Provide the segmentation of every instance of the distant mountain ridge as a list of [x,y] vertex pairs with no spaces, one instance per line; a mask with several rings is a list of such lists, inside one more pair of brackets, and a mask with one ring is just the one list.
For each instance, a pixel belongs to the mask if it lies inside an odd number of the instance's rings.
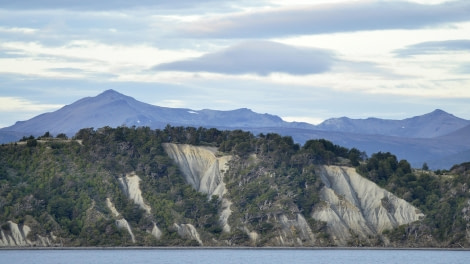
[[1,129],[1,131],[11,131],[35,134],[40,134],[48,131],[53,134],[62,133],[73,135],[80,129],[86,127],[92,127],[97,128],[105,126],[115,127],[123,125],[130,126],[148,126],[152,128],[163,128],[168,124],[176,126],[207,126],[232,128],[255,127],[296,127],[313,128],[313,125],[305,123],[285,122],[278,116],[267,114],[259,114],[245,108],[229,111],[205,110],[196,110],[181,108],[171,108],[152,105],[138,101],[131,97],[124,95],[113,90],[108,90],[95,97],[88,97],[81,99],[54,112],[42,114],[26,121],[21,121],[9,127]]
[[451,133],[468,125],[470,125],[470,121],[457,117],[442,110],[437,109],[430,113],[401,120],[391,120],[375,118],[359,119],[353,119],[346,117],[327,119],[315,128],[322,130],[355,133],[359,134],[382,135],[415,138],[432,138],[445,135]]
[[112,90],[108,90],[94,97],[85,97],[56,111],[39,115],[26,121],[20,121],[11,126],[0,129],[0,143],[12,142],[29,135],[39,136],[48,131],[53,135],[63,133],[72,136],[82,128],[98,128],[106,126],[114,127],[123,126],[147,126],[153,129],[163,128],[169,124],[173,126],[211,127],[228,130],[239,129],[250,131],[256,134],[261,133],[278,133],[282,135],[292,136],[295,141],[301,144],[310,139],[324,138],[337,144],[350,148],[356,148],[369,154],[380,151],[394,153],[401,159],[407,159],[413,166],[418,167],[424,162],[428,162],[431,169],[448,168],[454,164],[470,161],[470,121],[455,116],[438,109],[430,113],[401,120],[391,120],[375,118],[359,119],[343,118],[331,118],[316,126],[311,124],[298,122],[286,122],[276,115],[256,113],[249,109],[244,108],[228,111],[223,111],[206,109],[202,110],[162,107],[141,102],[131,97]]

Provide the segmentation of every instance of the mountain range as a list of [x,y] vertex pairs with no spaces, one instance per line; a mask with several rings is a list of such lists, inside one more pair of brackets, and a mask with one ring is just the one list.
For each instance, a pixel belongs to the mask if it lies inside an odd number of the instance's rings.
[[377,152],[391,152],[401,159],[406,159],[415,167],[420,167],[426,162],[431,169],[447,169],[455,164],[470,161],[470,120],[463,119],[438,109],[430,113],[401,120],[391,120],[375,118],[359,119],[353,119],[346,117],[328,119],[316,126],[311,124],[300,122],[287,122],[278,116],[269,114],[259,114],[245,108],[228,111],[222,111],[205,109],[201,110],[161,107],[141,102],[135,99],[112,90],[108,90],[96,96],[83,98],[54,112],[41,114],[26,121],[19,121],[11,126],[0,129],[0,143],[13,142],[30,135],[39,136],[48,131],[54,135],[62,133],[72,136],[82,128],[98,128],[106,126],[114,127],[123,126],[147,126],[153,129],[163,128],[169,124],[175,126],[211,127],[230,130],[239,129],[250,131],[256,134],[263,133],[278,133],[282,135],[292,136],[295,142],[302,144],[311,139],[323,138],[331,141],[336,144],[350,148],[356,148],[369,154]]

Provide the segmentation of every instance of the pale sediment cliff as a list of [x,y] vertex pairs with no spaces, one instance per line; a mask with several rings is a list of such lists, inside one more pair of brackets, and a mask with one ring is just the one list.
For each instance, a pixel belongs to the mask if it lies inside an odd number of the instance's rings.
[[[222,208],[219,218],[223,226],[224,232],[230,232],[230,227],[228,224],[228,219],[231,214],[230,206],[232,202],[223,196],[227,191],[223,180],[224,172],[228,170],[228,163],[232,157],[228,155],[224,156],[217,156],[217,148],[209,147],[205,147],[182,144],[173,144],[167,143],[164,147],[169,156],[176,162],[183,173],[187,182],[192,185],[195,189],[210,196],[217,195],[222,199]],[[299,214],[293,219],[288,219],[286,215],[283,214],[272,217],[271,221],[278,223],[281,227],[277,234],[275,244],[281,246],[292,246],[313,245],[315,240],[312,232],[303,216]],[[251,241],[255,244],[259,240],[261,235],[244,227],[244,232],[249,236]]]
[[37,235],[36,236],[34,241],[32,241],[27,237],[31,231],[30,227],[26,225],[19,225],[11,221],[6,222],[0,230],[0,247],[17,247],[40,246],[50,246],[53,244],[50,238]]
[[211,147],[194,146],[185,144],[177,144],[167,143],[163,145],[166,152],[179,166],[185,177],[186,181],[194,187],[197,191],[211,195],[217,195],[221,198],[226,191],[223,180],[223,172],[228,168],[227,163],[231,158],[231,156],[216,156],[217,148]]
[[277,238],[278,239],[277,244],[281,246],[311,246],[315,245],[316,238],[315,238],[313,233],[306,220],[302,214],[297,214],[294,219],[289,219],[285,214],[279,216],[276,220],[280,223],[282,228]]
[[[132,172],[123,177],[118,178],[124,192],[129,199],[130,199],[148,214],[151,214],[151,206],[146,203],[143,198],[142,193],[140,186],[141,178],[134,172]],[[162,237],[162,232],[154,222],[151,230],[146,231],[150,233],[158,240]],[[126,223],[121,223],[121,225],[125,227]],[[127,229],[130,230],[130,227]]]
[[217,148],[211,147],[194,146],[185,144],[177,144],[167,143],[163,145],[168,155],[177,163],[183,174],[187,182],[200,192],[205,193],[210,197],[213,195],[217,195],[221,199],[222,205],[220,219],[225,232],[230,232],[230,227],[227,222],[231,212],[230,208],[231,202],[223,196],[227,192],[223,179],[224,173],[228,168],[227,164],[232,157],[228,155],[224,156],[217,156]]
[[362,239],[366,239],[370,236],[379,235],[385,230],[390,229],[422,219],[424,216],[419,210],[404,200],[381,188],[374,183],[366,179],[357,173],[354,168],[334,166],[322,166],[317,172],[321,177],[325,185],[321,192],[321,197],[323,204],[315,209],[312,215],[314,219],[326,222],[335,244],[344,245],[349,241],[352,235],[357,235]]
[[179,236],[183,237],[184,238],[197,241],[199,245],[203,246],[203,243],[201,239],[200,240],[200,236],[195,227],[191,224],[178,224],[174,223],[173,227],[175,228]]
[[136,243],[135,236],[129,224],[126,219],[125,220],[117,210],[109,197],[108,199],[107,197],[106,202],[108,208],[111,212],[114,218],[116,218],[115,222],[117,227],[121,229],[125,229],[129,234],[131,237],[131,239],[132,243]]
[[135,204],[139,205],[141,209],[145,210],[149,215],[151,211],[151,207],[147,204],[144,201],[140,187],[140,181],[141,181],[140,177],[133,172],[132,172],[123,177],[118,178],[119,181],[126,195],[129,199],[133,200]]

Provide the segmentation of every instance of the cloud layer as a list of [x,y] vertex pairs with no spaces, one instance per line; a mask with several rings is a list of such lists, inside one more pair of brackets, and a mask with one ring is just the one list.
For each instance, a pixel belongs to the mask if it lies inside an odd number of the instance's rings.
[[395,53],[397,56],[406,57],[415,55],[432,54],[440,54],[448,52],[460,52],[465,51],[470,52],[470,39],[462,39],[460,40],[433,41],[419,43],[408,46],[402,49],[396,50]]
[[86,0],[82,0],[78,1],[74,0],[43,0],[39,1],[33,0],[22,0],[18,1],[0,0],[0,6],[5,9],[57,9],[80,10],[114,10],[147,7],[180,8],[194,6],[202,3],[213,2],[218,2],[214,0],[180,0],[176,1],[154,0],[137,0],[133,1],[123,0],[104,1]]
[[[42,112],[50,107],[66,104],[83,97],[97,94],[107,89],[115,89],[143,101],[160,105],[194,108],[231,109],[247,107],[259,112],[267,112],[300,120],[318,120],[340,115],[355,117],[379,116],[390,118],[398,118],[421,114],[440,108],[469,119],[470,81],[470,1],[464,0],[246,0],[188,0],[174,1],[152,0],[122,1],[28,0],[12,1],[0,0],[0,96],[0,120],[7,125]],[[28,113],[16,116],[22,109],[27,109]]]
[[271,73],[280,72],[296,75],[303,75],[314,74],[324,72],[329,70],[335,57],[332,52],[326,50],[295,47],[274,42],[266,41],[252,41],[243,43],[218,52],[210,53],[194,59],[161,64],[154,67],[153,70],[162,71],[210,72],[229,74],[250,74],[267,75]]
[[458,1],[445,3],[437,5],[428,5],[404,2],[383,2],[362,1],[337,4],[330,4],[289,8],[282,8],[271,10],[221,16],[205,19],[185,25],[180,30],[181,35],[197,37],[230,38],[248,38],[271,37],[312,34],[321,34],[337,32],[348,32],[370,30],[399,29],[414,29],[454,22],[470,21],[470,1]]

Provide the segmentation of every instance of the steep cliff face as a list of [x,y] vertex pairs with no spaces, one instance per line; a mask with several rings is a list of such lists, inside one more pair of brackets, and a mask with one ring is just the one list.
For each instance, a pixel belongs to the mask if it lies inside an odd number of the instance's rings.
[[109,197],[106,200],[106,204],[108,208],[111,212],[113,216],[116,220],[116,226],[121,229],[123,229],[127,231],[131,237],[131,239],[132,243],[136,243],[135,235],[134,235],[130,225],[129,224],[127,220],[123,218],[119,212],[117,210]]
[[276,220],[282,227],[280,232],[277,238],[277,245],[284,246],[310,246],[315,245],[316,239],[310,227],[306,220],[302,214],[297,214],[294,219],[289,219],[285,214],[279,216]]
[[[124,177],[118,178],[122,188],[127,197],[135,203],[149,215],[151,212],[151,206],[146,203],[143,198],[142,193],[140,186],[141,178],[134,172],[128,174]],[[146,231],[151,234],[158,240],[162,237],[162,232],[156,224],[155,221],[152,225],[152,229]],[[133,238],[134,239],[132,232],[128,223],[123,221],[119,220],[116,222],[118,226],[127,229]],[[114,210],[110,208],[112,211]]]
[[217,148],[211,147],[194,146],[185,144],[177,144],[167,143],[163,145],[167,153],[179,166],[185,177],[187,182],[193,186],[197,191],[211,195],[217,195],[221,198],[226,191],[223,181],[223,172],[228,168],[227,163],[231,158],[231,156],[216,156]]
[[118,178],[119,181],[127,197],[132,200],[135,204],[139,205],[141,209],[145,210],[149,215],[151,211],[151,207],[147,204],[144,201],[140,187],[140,182],[141,180],[139,176],[134,173],[136,172],[132,172],[123,177]]
[[203,246],[203,243],[201,239],[199,234],[194,226],[190,224],[176,224],[176,222],[173,226],[176,230],[178,234],[179,235],[184,238],[197,241],[199,245]]
[[232,157],[227,155],[225,156],[217,156],[217,148],[209,147],[195,146],[184,144],[177,144],[167,143],[163,145],[166,152],[178,165],[185,177],[186,181],[198,191],[206,194],[210,197],[213,195],[217,195],[221,199],[222,205],[220,219],[225,232],[230,232],[230,227],[227,222],[231,213],[230,208],[231,202],[223,196],[227,192],[223,178],[223,174],[228,168],[227,164]]
[[28,236],[31,231],[30,227],[26,225],[19,225],[11,221],[6,222],[0,230],[0,247],[17,247],[40,246],[50,246],[53,244],[50,238],[37,235],[35,240],[32,242]]
[[314,219],[327,222],[328,230],[336,244],[341,245],[346,245],[353,235],[357,235],[362,239],[366,239],[370,236],[381,234],[384,230],[396,228],[400,225],[407,224],[421,219],[425,216],[416,208],[402,199],[379,187],[374,183],[359,175],[354,168],[334,166],[323,166],[317,171],[326,186],[321,191],[322,204],[315,209],[312,215]]

